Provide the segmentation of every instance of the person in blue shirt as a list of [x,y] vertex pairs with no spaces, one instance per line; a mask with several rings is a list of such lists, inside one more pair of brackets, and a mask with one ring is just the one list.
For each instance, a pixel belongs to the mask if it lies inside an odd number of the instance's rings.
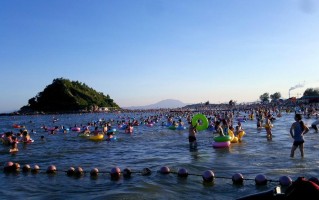
[[294,140],[291,150],[291,152],[290,157],[294,157],[294,153],[297,148],[299,147],[301,155],[301,157],[304,157],[304,134],[306,134],[309,130],[309,129],[304,123],[302,120],[302,118],[301,114],[295,114],[295,118],[294,116],[295,122],[291,125],[290,132],[291,136]]

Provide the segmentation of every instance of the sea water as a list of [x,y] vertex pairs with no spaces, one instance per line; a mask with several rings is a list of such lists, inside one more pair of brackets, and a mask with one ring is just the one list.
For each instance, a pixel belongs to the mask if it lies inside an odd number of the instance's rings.
[[[13,129],[13,123],[25,126],[29,132],[33,129],[36,133],[30,133],[34,142],[30,144],[18,144],[19,151],[15,154],[10,154],[8,146],[0,145],[0,195],[4,199],[163,199],[234,199],[254,193],[267,191],[275,188],[281,176],[289,176],[294,180],[298,177],[318,177],[319,150],[319,135],[312,130],[305,135],[305,157],[301,158],[299,149],[296,150],[294,159],[289,157],[293,141],[289,133],[290,126],[294,121],[294,113],[285,113],[273,122],[273,140],[267,140],[265,130],[256,130],[256,120],[250,120],[241,123],[246,133],[241,143],[232,143],[230,147],[216,149],[212,147],[214,133],[207,130],[199,132],[197,137],[198,145],[197,150],[189,149],[188,136],[188,130],[170,130],[160,122],[166,122],[165,114],[151,128],[142,124],[134,127],[133,134],[127,134],[118,128],[115,122],[134,118],[139,119],[158,113],[99,113],[97,114],[41,115],[25,116],[0,116],[0,132],[12,131],[17,133],[20,129]],[[90,122],[102,120],[113,121],[112,125],[117,129],[116,135],[117,141],[107,141],[95,142],[77,136],[77,132],[74,132],[51,134],[40,127],[45,126],[49,127],[60,126],[70,127],[84,125]],[[17,162],[22,166],[28,163],[30,166],[39,165],[41,169],[39,174],[25,173],[13,173],[7,174],[3,172],[3,167],[8,161]],[[133,172],[131,178],[126,178],[122,176],[117,180],[112,180],[109,173],[113,167],[118,167],[122,170],[129,167]],[[71,167],[82,167],[86,173],[80,177],[68,177],[65,172]],[[215,178],[213,182],[208,184],[203,181],[202,174],[208,170],[213,171]],[[236,173],[241,173],[244,177],[244,182],[241,186],[233,184],[231,177]],[[265,175],[269,182],[263,186],[256,186],[254,179],[259,174]],[[190,175],[186,178],[179,178],[176,173],[180,168],[185,168]],[[45,174],[46,169],[51,165],[55,165],[58,172],[54,175]],[[89,171],[94,168],[98,168],[101,173],[95,178],[91,178]],[[164,175],[158,172],[164,166],[168,166],[173,173]],[[144,176],[140,173],[144,168],[149,168],[152,172],[149,176]],[[304,119],[305,124],[310,125],[314,118]],[[41,136],[44,136],[44,140],[40,140]],[[186,119],[182,118],[185,123]]]

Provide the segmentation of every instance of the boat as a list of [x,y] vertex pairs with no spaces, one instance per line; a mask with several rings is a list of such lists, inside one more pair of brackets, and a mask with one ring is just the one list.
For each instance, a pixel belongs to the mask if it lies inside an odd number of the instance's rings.
[[284,193],[281,193],[280,187],[278,186],[272,190],[267,191],[242,197],[237,199],[238,200],[282,200],[303,199],[319,199],[319,185],[318,185],[314,182],[303,177],[298,177],[296,181],[295,181],[286,189]]

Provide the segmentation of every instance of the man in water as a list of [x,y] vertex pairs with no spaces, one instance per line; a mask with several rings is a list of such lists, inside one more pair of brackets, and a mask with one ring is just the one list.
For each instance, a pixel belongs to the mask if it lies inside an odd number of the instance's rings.
[[191,149],[195,149],[197,148],[197,144],[196,137],[197,132],[196,128],[197,124],[194,126],[193,127],[192,122],[189,127],[189,135],[188,137],[189,141],[189,145]]

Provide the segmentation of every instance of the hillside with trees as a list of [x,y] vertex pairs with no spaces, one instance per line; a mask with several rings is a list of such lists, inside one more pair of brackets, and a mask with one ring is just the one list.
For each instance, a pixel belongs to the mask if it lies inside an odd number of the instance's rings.
[[27,111],[50,112],[66,112],[89,111],[95,111],[99,108],[103,107],[114,108],[119,108],[119,107],[110,96],[96,91],[85,84],[78,81],[71,81],[67,79],[62,78],[58,78],[53,80],[52,84],[48,85],[43,91],[38,93],[35,97],[28,100],[28,105],[21,108],[20,111]]

